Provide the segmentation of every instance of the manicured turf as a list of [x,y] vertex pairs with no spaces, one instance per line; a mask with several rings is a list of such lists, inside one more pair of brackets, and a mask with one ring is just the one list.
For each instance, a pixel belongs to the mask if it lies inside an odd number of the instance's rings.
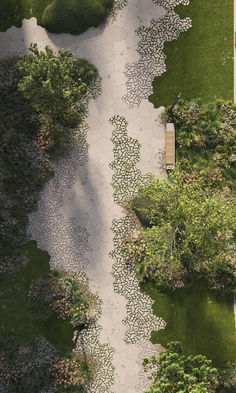
[[21,27],[23,18],[29,19],[29,18],[34,17],[37,19],[37,23],[51,32],[58,33],[64,33],[79,34],[91,27],[98,27],[105,19],[112,5],[114,0],[33,0],[0,0],[0,31],[5,31],[12,26]]
[[24,341],[28,341],[38,336],[44,336],[51,344],[64,353],[71,352],[73,347],[73,329],[70,323],[59,319],[56,315],[52,318],[45,321],[35,321],[29,318],[29,313],[27,297],[30,283],[33,280],[50,271],[49,266],[49,256],[46,251],[42,251],[36,247],[36,242],[32,241],[29,246],[28,250],[30,257],[30,263],[19,272],[0,282],[1,307],[0,312],[0,338],[12,335],[20,336]]
[[175,292],[162,294],[149,282],[143,285],[142,289],[154,300],[153,309],[156,315],[163,318],[168,325],[165,329],[158,331],[152,331],[151,338],[152,343],[159,343],[165,347],[168,342],[177,340],[182,342],[185,354],[203,354],[213,361],[214,365],[219,368],[223,367],[227,361],[232,361],[236,360],[236,345],[234,319],[233,302],[232,295],[223,296],[222,294],[217,294],[209,290],[204,282],[199,281],[190,287],[176,290]]
[[200,97],[206,102],[215,97],[219,97],[231,100],[233,100],[233,59],[234,51],[233,44],[234,40],[233,25],[233,0],[190,0],[190,6],[178,6],[175,10],[181,18],[190,17],[192,21],[192,27],[187,32],[181,33],[179,39],[165,43],[164,51],[167,56],[166,61],[167,71],[159,77],[155,78],[153,84],[153,93],[149,98],[155,107],[171,105],[180,91],[185,99]]

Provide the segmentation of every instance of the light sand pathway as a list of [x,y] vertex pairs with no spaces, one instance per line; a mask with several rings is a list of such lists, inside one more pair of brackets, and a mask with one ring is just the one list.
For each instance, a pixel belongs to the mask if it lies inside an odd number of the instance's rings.
[[[89,279],[90,288],[102,299],[102,315],[98,322],[101,327],[100,342],[109,344],[114,350],[112,362],[115,369],[115,384],[111,387],[90,389],[94,392],[135,393],[140,382],[140,358],[155,350],[148,342],[150,332],[154,328],[158,329],[159,320],[153,316],[153,322],[148,326],[143,326],[145,333],[140,342],[136,344],[126,344],[124,339],[127,328],[122,322],[126,315],[126,299],[114,292],[113,279],[111,273],[113,261],[109,255],[113,248],[112,220],[122,216],[121,208],[113,202],[113,189],[111,185],[113,172],[108,166],[113,160],[113,145],[111,141],[112,129],[109,119],[116,114],[123,116],[128,122],[128,135],[141,142],[141,158],[138,166],[143,173],[150,172],[160,174],[160,163],[156,154],[164,149],[164,129],[159,120],[161,109],[156,110],[146,99],[137,107],[130,109],[122,98],[127,92],[125,71],[125,64],[139,61],[139,56],[137,52],[138,40],[135,30],[141,25],[149,26],[152,18],[157,19],[165,15],[165,9],[154,4],[152,0],[129,0],[127,5],[118,15],[116,21],[101,29],[91,29],[79,36],[64,34],[57,35],[48,33],[36,23],[36,19],[24,20],[22,28],[11,27],[6,33],[0,33],[0,46],[1,56],[12,52],[24,53],[30,42],[37,42],[40,49],[48,45],[56,49],[62,48],[71,49],[75,56],[86,58],[97,67],[102,78],[102,94],[89,104],[88,130],[89,158],[87,162],[80,162],[80,158],[76,156],[70,167],[65,159],[57,171],[54,179],[47,184],[41,196],[38,212],[33,213],[30,218],[30,231],[40,247],[47,250],[51,256],[51,267],[61,267],[68,265],[73,270],[84,269]],[[151,313],[151,300],[144,312]],[[142,393],[143,385],[137,389]],[[78,244],[82,244],[80,250]]]

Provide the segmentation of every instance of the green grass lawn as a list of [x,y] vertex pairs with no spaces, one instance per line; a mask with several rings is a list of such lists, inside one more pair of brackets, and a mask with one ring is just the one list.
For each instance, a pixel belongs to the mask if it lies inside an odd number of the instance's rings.
[[165,347],[168,342],[177,340],[182,342],[185,354],[203,354],[213,361],[214,365],[219,368],[223,367],[227,361],[232,361],[236,360],[236,343],[232,295],[223,295],[209,290],[204,282],[198,281],[193,284],[193,286],[179,289],[172,293],[161,293],[149,282],[143,285],[142,288],[154,301],[153,308],[155,315],[164,319],[167,324],[165,329],[158,331],[152,331],[151,338],[152,343],[159,343]]
[[63,353],[71,352],[73,347],[73,330],[72,325],[68,322],[60,319],[56,316],[44,321],[35,321],[30,318],[27,298],[30,282],[42,275],[50,271],[49,266],[49,255],[44,251],[37,248],[35,241],[31,241],[28,248],[30,259],[30,263],[20,271],[1,281],[0,286],[1,305],[0,308],[0,338],[12,335],[15,335],[21,338],[26,342],[38,336],[43,336],[54,346]]
[[233,60],[234,50],[233,45],[234,39],[233,14],[233,0],[190,0],[190,6],[178,6],[175,10],[181,18],[190,17],[192,21],[192,27],[187,32],[181,33],[179,39],[165,43],[164,51],[167,57],[166,60],[167,71],[159,77],[156,77],[153,82],[153,93],[149,98],[155,107],[171,105],[180,91],[185,99],[200,97],[206,102],[215,97],[219,97],[231,100],[233,100]]
[[51,32],[58,33],[64,33],[79,34],[91,27],[98,27],[105,19],[112,5],[114,0],[33,0],[0,0],[0,31],[5,31],[12,26],[21,27],[23,18],[29,19],[29,18],[34,17],[37,19],[37,23]]

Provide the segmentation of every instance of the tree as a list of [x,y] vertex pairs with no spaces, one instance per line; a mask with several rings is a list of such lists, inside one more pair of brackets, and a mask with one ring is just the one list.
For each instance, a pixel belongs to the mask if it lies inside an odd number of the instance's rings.
[[206,393],[210,392],[213,393],[218,385],[217,376],[217,370],[211,366],[211,360],[208,360],[204,355],[190,356],[185,356],[182,352],[182,348],[180,342],[173,342],[168,344],[166,349],[161,353],[159,358],[153,356],[150,358],[144,358],[143,363],[145,371],[152,365],[152,367],[157,366],[157,370],[152,373],[153,381],[149,389],[144,393]]
[[127,255],[137,263],[137,270],[142,281],[150,277],[157,286],[173,288],[182,284],[185,278],[195,273],[203,274],[210,280],[218,280],[218,285],[223,276],[228,283],[235,285],[236,266],[233,258],[234,204],[233,200],[224,200],[220,194],[204,190],[200,177],[194,181],[185,181],[181,173],[176,169],[169,179],[161,179],[154,176],[139,190],[138,194],[133,200],[132,205],[134,210],[145,227],[135,239],[128,239],[124,247]]
[[[38,50],[37,44],[30,43],[29,52],[20,57],[17,65],[22,74],[22,78],[18,83],[18,88],[23,92],[25,97],[29,100],[37,111],[54,119],[67,122],[71,120],[75,122],[79,120],[79,115],[83,108],[79,102],[81,98],[86,92],[86,84],[81,78],[78,60],[74,58],[70,50],[60,49],[57,54],[48,46],[45,47],[45,52]],[[96,76],[98,71],[91,65],[91,77]]]

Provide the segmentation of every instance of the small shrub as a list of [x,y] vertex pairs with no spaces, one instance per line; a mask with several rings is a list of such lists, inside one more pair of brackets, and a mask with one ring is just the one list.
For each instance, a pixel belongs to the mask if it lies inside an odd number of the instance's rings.
[[86,300],[81,295],[77,281],[72,277],[63,275],[55,270],[43,277],[39,278],[31,283],[28,295],[32,318],[37,319],[49,319],[54,311],[58,316],[58,317],[65,320],[69,320],[72,325],[76,328],[86,323],[87,319],[87,314],[89,311],[89,306]]
[[112,6],[114,0],[67,0],[69,1],[61,0],[54,0],[44,11],[42,17],[42,24],[48,31],[56,33],[62,33],[62,32],[74,34],[79,34],[85,31],[90,27],[98,27],[105,19],[109,10]]
[[55,358],[50,362],[49,373],[53,376],[54,382],[54,386],[57,390],[60,389],[68,389],[72,387],[80,387],[85,383],[86,379],[86,374],[81,364],[75,359],[77,358],[72,359],[66,358],[61,359],[59,358]]

